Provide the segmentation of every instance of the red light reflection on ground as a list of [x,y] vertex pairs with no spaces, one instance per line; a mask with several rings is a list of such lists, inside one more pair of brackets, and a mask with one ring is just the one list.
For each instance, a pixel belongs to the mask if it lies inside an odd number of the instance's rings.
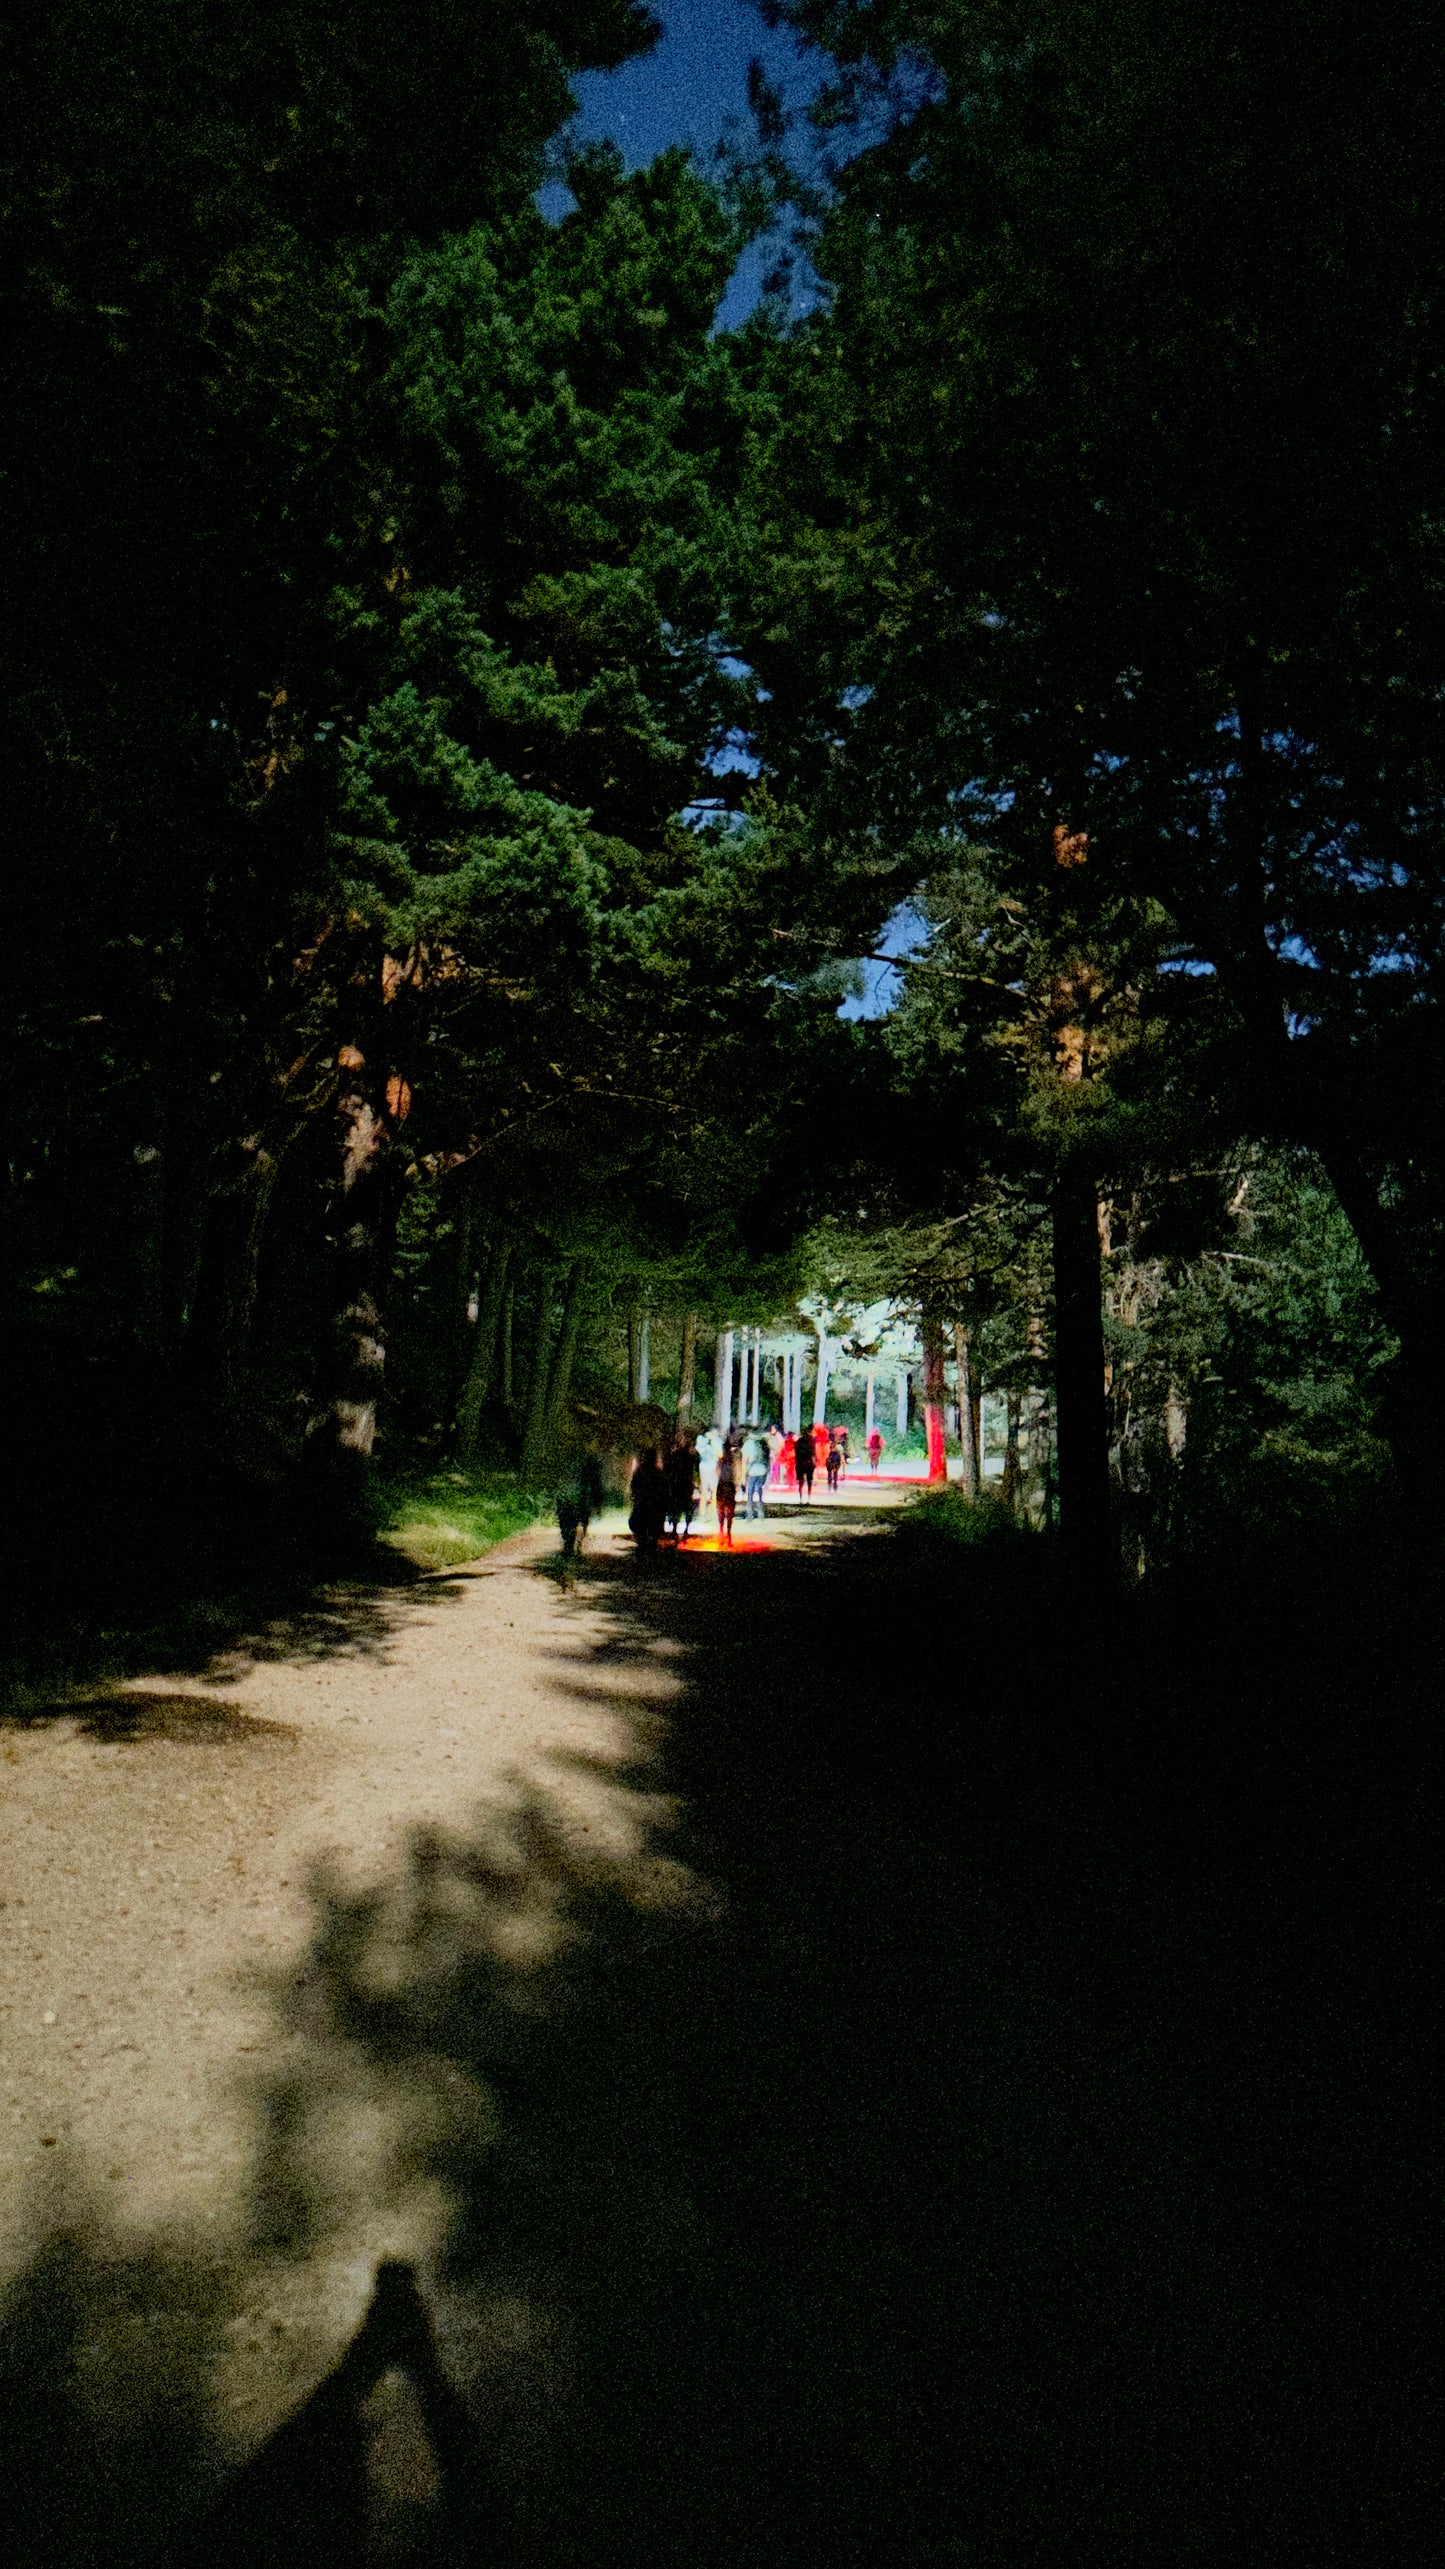
[[685,1545],[678,1546],[666,1545],[664,1549],[677,1551],[681,1558],[702,1553],[740,1554],[745,1553],[765,1553],[771,1549],[770,1543],[738,1537],[732,1544],[724,1543],[716,1534],[690,1537]]

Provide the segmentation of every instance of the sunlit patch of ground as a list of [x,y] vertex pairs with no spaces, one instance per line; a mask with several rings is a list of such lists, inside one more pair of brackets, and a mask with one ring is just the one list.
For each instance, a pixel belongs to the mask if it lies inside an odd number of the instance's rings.
[[[318,2377],[357,2324],[379,2259],[432,2257],[446,2231],[450,2198],[435,2172],[439,2153],[484,2145],[491,2105],[472,2082],[419,2061],[405,2072],[350,2040],[328,2015],[322,1983],[348,1937],[360,1956],[357,2002],[376,2006],[416,1965],[419,1903],[440,1901],[430,1932],[451,1969],[473,1948],[524,1981],[563,1935],[557,1865],[510,1839],[508,1817],[545,1804],[558,1850],[627,1877],[644,1904],[676,1891],[652,1844],[668,1812],[645,1782],[659,1716],[676,1692],[666,1650],[609,1661],[603,1617],[534,1571],[556,1551],[554,1532],[518,1537],[468,1574],[359,1610],[351,1642],[344,1608],[320,1651],[310,1628],[266,1637],[266,1653],[35,1710],[0,1735],[0,2287],[57,2346],[80,2330],[96,2384],[123,2379],[135,2312],[164,2338],[173,2312],[205,2378],[195,2391],[220,2451],[246,2448]],[[485,1898],[449,1862],[415,1869],[411,1849],[455,1835],[481,1845],[486,1825],[496,1845]],[[330,1961],[317,1961],[317,1914],[330,1918]]]

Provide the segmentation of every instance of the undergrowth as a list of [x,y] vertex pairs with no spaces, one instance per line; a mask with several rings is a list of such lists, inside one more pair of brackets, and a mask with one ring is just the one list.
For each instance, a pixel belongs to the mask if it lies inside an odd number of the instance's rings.
[[525,1530],[549,1513],[549,1497],[525,1487],[516,1473],[491,1467],[466,1470],[450,1467],[429,1472],[379,1477],[375,1490],[375,1527],[381,1541],[423,1570],[451,1569],[482,1554],[512,1534]]

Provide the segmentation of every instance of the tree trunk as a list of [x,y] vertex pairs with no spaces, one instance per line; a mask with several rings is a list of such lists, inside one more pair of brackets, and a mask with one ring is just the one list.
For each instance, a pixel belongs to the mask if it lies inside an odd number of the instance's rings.
[[871,1366],[867,1371],[865,1379],[865,1412],[864,1435],[865,1451],[874,1431],[875,1415],[876,1373]]
[[826,1334],[820,1329],[818,1333],[817,1367],[812,1422],[815,1427],[826,1424],[830,1364],[830,1346]]
[[1003,1490],[1004,1503],[1013,1517],[1019,1517],[1021,1492],[1020,1445],[1021,1395],[1015,1388],[1006,1391],[1006,1439]]
[[725,1434],[730,1428],[732,1421],[733,1367],[733,1331],[731,1327],[718,1331],[715,1354],[715,1396],[714,1419],[719,1430]]
[[475,1324],[469,1317],[473,1293],[479,1285],[476,1250],[479,1199],[473,1186],[462,1189],[454,1213],[453,1265],[451,1283],[451,1323],[448,1374],[449,1398],[454,1414],[464,1394],[475,1352],[474,1328],[480,1323],[480,1307]]
[[511,1245],[504,1239],[494,1251],[487,1268],[472,1346],[470,1363],[457,1412],[456,1450],[460,1460],[469,1464],[475,1460],[482,1420],[493,1377],[499,1322],[508,1285]]
[[643,1367],[642,1341],[643,1313],[640,1305],[634,1305],[629,1312],[628,1323],[628,1399],[635,1407],[644,1396],[641,1388]]
[[514,1279],[509,1278],[503,1300],[501,1326],[501,1397],[509,1416],[514,1412],[516,1400],[514,1353],[516,1287]]
[[906,1441],[909,1429],[910,1379],[908,1370],[900,1368],[897,1380],[897,1394],[896,1417],[897,1436],[900,1443]]
[[551,1376],[552,1314],[553,1289],[551,1276],[544,1272],[540,1280],[527,1413],[522,1442],[521,1469],[524,1482],[532,1483],[540,1477],[544,1462]]
[[1100,1246],[1095,1186],[1086,1168],[1066,1163],[1056,1177],[1053,1199],[1053,1262],[1055,1301],[1055,1431],[1062,1536],[1069,1555],[1081,1576],[1107,1578],[1111,1562],[1110,1502]]
[[1030,1432],[1030,1464],[1038,1482],[1044,1529],[1052,1533],[1056,1519],[1056,1469],[1052,1411],[1046,1393],[1037,1396]]
[[1295,1121],[1296,1129],[1320,1159],[1378,1289],[1382,1313],[1401,1350],[1382,1380],[1381,1423],[1414,1512],[1422,1524],[1438,1522],[1439,1487],[1445,1443],[1445,1335],[1440,1330],[1436,1274],[1414,1254],[1408,1233],[1394,1224],[1380,1200],[1380,1185],[1366,1154],[1350,1136],[1351,1101],[1336,1098],[1338,1125],[1332,1128],[1328,1103],[1311,1100]]
[[211,1198],[188,1339],[202,1380],[210,1380],[225,1398],[235,1394],[249,1347],[257,1297],[261,1249],[279,1162],[254,1134],[240,1144],[244,1159],[237,1175]]
[[690,1423],[695,1396],[698,1319],[696,1312],[689,1311],[684,1315],[676,1416],[679,1426],[685,1427]]
[[925,1314],[922,1331],[924,1354],[924,1408],[927,1451],[927,1477],[930,1483],[947,1481],[947,1469],[944,1418],[946,1387],[944,1342],[941,1327],[934,1319]]
[[969,1335],[965,1327],[955,1323],[954,1338],[962,1463],[961,1486],[965,1499],[976,1499],[981,1487],[981,1472],[978,1411],[972,1373]]
[[638,1400],[646,1404],[650,1396],[650,1367],[651,1351],[650,1332],[651,1312],[645,1305],[639,1315],[638,1338]]
[[568,1279],[561,1330],[552,1372],[547,1405],[547,1436],[549,1445],[555,1448],[570,1387],[585,1304],[588,1270],[585,1259],[577,1259],[573,1264]]
[[348,1073],[336,1105],[341,1147],[340,1219],[337,1246],[338,1297],[334,1331],[334,1386],[330,1409],[330,1438],[349,1478],[359,1482],[374,1448],[378,1405],[384,1381],[385,1347],[378,1297],[380,1240],[385,1218],[382,1173],[389,1132],[386,1116],[365,1077],[360,1056],[344,1065]]
[[1164,1406],[1163,1421],[1167,1451],[1172,1462],[1178,1462],[1182,1457],[1187,1439],[1188,1413],[1187,1403],[1177,1381],[1171,1377]]

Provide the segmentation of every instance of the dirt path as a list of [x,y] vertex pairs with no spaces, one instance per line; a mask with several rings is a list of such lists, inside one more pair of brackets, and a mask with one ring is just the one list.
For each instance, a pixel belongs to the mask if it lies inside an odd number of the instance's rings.
[[[540,1801],[552,1826],[598,1862],[640,1861],[664,1809],[645,1788],[657,1717],[677,1692],[667,1638],[609,1661],[610,1617],[587,1588],[566,1590],[550,1575],[556,1536],[540,1531],[512,1539],[471,1569],[389,1596],[341,1599],[257,1635],[195,1676],[142,1678],[0,1732],[0,2282],[15,2285],[67,2240],[90,2278],[79,2290],[100,2387],[113,2364],[118,2397],[134,2398],[129,2311],[139,2270],[142,2300],[180,2306],[193,2362],[210,2380],[222,2449],[245,2450],[317,2376],[355,2328],[380,2257],[426,2258],[446,2229],[444,2192],[407,2165],[415,2134],[438,2110],[427,2084],[387,2079],[308,2016],[306,1977],[320,1906],[331,1916],[405,1874],[408,1849],[429,1831],[505,1840],[509,1818]],[[549,1950],[557,1931],[550,1894],[534,1886],[488,1928],[517,1963]],[[743,1550],[806,1543],[844,1520],[822,1507],[810,1517],[737,1529]],[[616,1518],[594,1528],[593,1551],[625,1564],[629,1551]]]
[[[873,1523],[864,1499],[739,1529],[740,1550],[640,1566],[612,1524],[566,1589],[540,1533],[421,1588],[338,1599],[190,1675],[140,1681],[0,1736],[0,2140],[0,2491],[4,2569],[148,2569],[199,2492],[307,2395],[356,2326],[380,2257],[415,2259],[520,2568],[811,2569],[815,2561],[1040,2562],[1147,2569],[1198,2559],[1434,2558],[1433,2436],[1423,2430],[1432,2223],[1398,2135],[1424,2128],[1425,2058],[1396,2016],[1434,1863],[1411,1862],[1315,1754],[1321,1686],[1276,1695],[1272,1766],[1242,1737],[1221,1761],[1207,1668],[1189,1704],[1171,1661],[1144,1729],[1114,1724],[1115,1661],[1078,1645],[1046,1552],[1007,1540],[947,1564],[919,1543],[829,1539]],[[255,2557],[317,2569],[316,2551],[273,2545]],[[1081,1720],[1079,1657],[1100,1684]]]

